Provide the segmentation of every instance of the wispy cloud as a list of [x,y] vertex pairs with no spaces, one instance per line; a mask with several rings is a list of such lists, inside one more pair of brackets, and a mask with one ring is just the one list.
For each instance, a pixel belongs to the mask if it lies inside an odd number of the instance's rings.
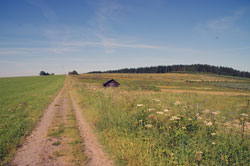
[[110,30],[111,26],[110,28],[109,24],[110,26],[109,21],[114,21],[116,17],[115,17],[117,12],[122,9],[121,8],[121,7],[117,2],[113,1],[101,1],[98,6],[99,6],[96,11],[95,13],[94,22],[98,23],[97,24],[97,32],[100,33],[105,33],[105,31]]
[[215,30],[224,30],[231,26],[237,18],[236,16],[227,16],[229,17],[224,17],[214,20],[208,21],[207,26],[208,29]]
[[99,2],[97,6],[99,6],[97,9],[93,18],[92,21],[95,25],[94,27],[93,33],[100,42],[101,43],[96,43],[96,45],[100,45],[105,48],[104,49],[105,53],[111,53],[115,52],[114,48],[119,46],[120,47],[131,47],[128,45],[126,46],[126,45],[119,43],[118,43],[112,38],[110,38],[108,34],[113,33],[115,30],[112,25],[116,22],[117,13],[122,10],[122,7],[115,1],[111,1],[113,0],[109,1],[103,1]]
[[105,53],[112,53],[121,48],[134,49],[144,49],[142,50],[150,49],[166,51],[171,52],[184,53],[193,54],[197,54],[202,53],[198,50],[190,49],[178,47],[174,47],[165,45],[155,45],[147,44],[132,42],[118,42],[117,40],[113,39],[108,39],[104,39],[100,41],[62,41],[54,42],[51,47],[38,47],[34,48],[24,47],[20,48],[18,47],[4,48],[0,48],[0,56],[13,55],[21,55],[32,56],[39,55],[43,54],[43,53],[52,55],[55,54],[62,54],[77,53],[81,52],[81,50],[91,47],[103,48]]
[[73,46],[77,47],[82,46],[91,46],[100,47],[117,48],[123,48],[121,47],[130,48],[144,48],[153,49],[157,49],[161,48],[160,46],[150,45],[142,44],[132,43],[128,44],[130,43],[121,43],[109,40],[104,40],[100,42],[93,42],[89,41],[81,42],[82,41],[78,42],[64,42],[60,44],[63,46]]
[[232,27],[235,23],[241,16],[245,14],[245,12],[249,9],[247,8],[242,8],[240,9],[233,12],[232,11],[232,15],[228,16],[223,16],[215,19],[209,20],[207,22],[199,24],[195,27],[195,29],[201,32],[212,31],[223,31]]
[[21,54],[22,55],[28,52],[28,50],[20,49],[0,49],[0,56],[3,55],[20,55]]
[[0,48],[0,56],[13,55],[17,55],[34,56],[38,55],[38,56],[44,53],[55,54],[60,54],[71,53],[77,51],[77,49],[76,48],[64,47],[50,47],[46,48],[42,47],[43,48]]

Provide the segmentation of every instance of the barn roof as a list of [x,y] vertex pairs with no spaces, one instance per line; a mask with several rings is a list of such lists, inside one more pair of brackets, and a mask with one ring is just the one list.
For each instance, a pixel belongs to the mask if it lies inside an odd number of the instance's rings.
[[118,82],[113,79],[110,80],[103,84],[103,86],[105,86],[112,82],[114,82],[118,84],[119,86],[120,84]]

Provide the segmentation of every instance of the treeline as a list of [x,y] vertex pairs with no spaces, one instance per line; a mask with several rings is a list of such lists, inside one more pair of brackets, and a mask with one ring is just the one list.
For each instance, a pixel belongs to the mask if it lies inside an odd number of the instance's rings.
[[236,70],[232,68],[227,67],[215,66],[204,64],[194,64],[190,65],[179,65],[159,66],[146,67],[134,68],[127,68],[116,70],[111,70],[102,72],[100,71],[94,71],[89,73],[161,73],[180,72],[202,72],[218,74],[220,75],[235,76],[250,78],[250,73],[248,72],[247,72]]

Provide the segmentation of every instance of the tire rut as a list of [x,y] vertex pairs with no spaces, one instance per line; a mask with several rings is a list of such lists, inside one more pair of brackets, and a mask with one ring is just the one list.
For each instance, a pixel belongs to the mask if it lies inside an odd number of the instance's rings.
[[23,166],[44,165],[48,166],[53,165],[64,165],[62,161],[57,161],[50,157],[50,154],[57,148],[53,146],[51,141],[52,140],[48,139],[47,132],[52,123],[55,116],[57,112],[65,111],[65,106],[62,106],[64,102],[65,91],[64,87],[59,93],[54,100],[48,107],[45,111],[42,118],[33,131],[30,136],[28,136],[25,140],[25,142],[20,149],[17,150],[16,154],[12,163],[12,165]]
[[73,98],[72,94],[70,91],[70,96],[72,104],[73,109],[74,109],[78,125],[81,137],[83,138],[85,145],[85,154],[91,159],[89,163],[87,164],[90,166],[111,166],[113,165],[113,161],[108,159],[105,155],[100,144],[98,143],[97,139],[94,134],[92,130],[84,118],[81,111],[82,111],[80,107]]

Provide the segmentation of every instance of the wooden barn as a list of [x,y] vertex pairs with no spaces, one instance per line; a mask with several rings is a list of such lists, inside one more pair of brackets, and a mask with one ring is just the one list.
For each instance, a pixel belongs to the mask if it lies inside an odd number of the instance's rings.
[[113,79],[110,80],[103,84],[104,87],[118,87],[120,84],[116,81]]

